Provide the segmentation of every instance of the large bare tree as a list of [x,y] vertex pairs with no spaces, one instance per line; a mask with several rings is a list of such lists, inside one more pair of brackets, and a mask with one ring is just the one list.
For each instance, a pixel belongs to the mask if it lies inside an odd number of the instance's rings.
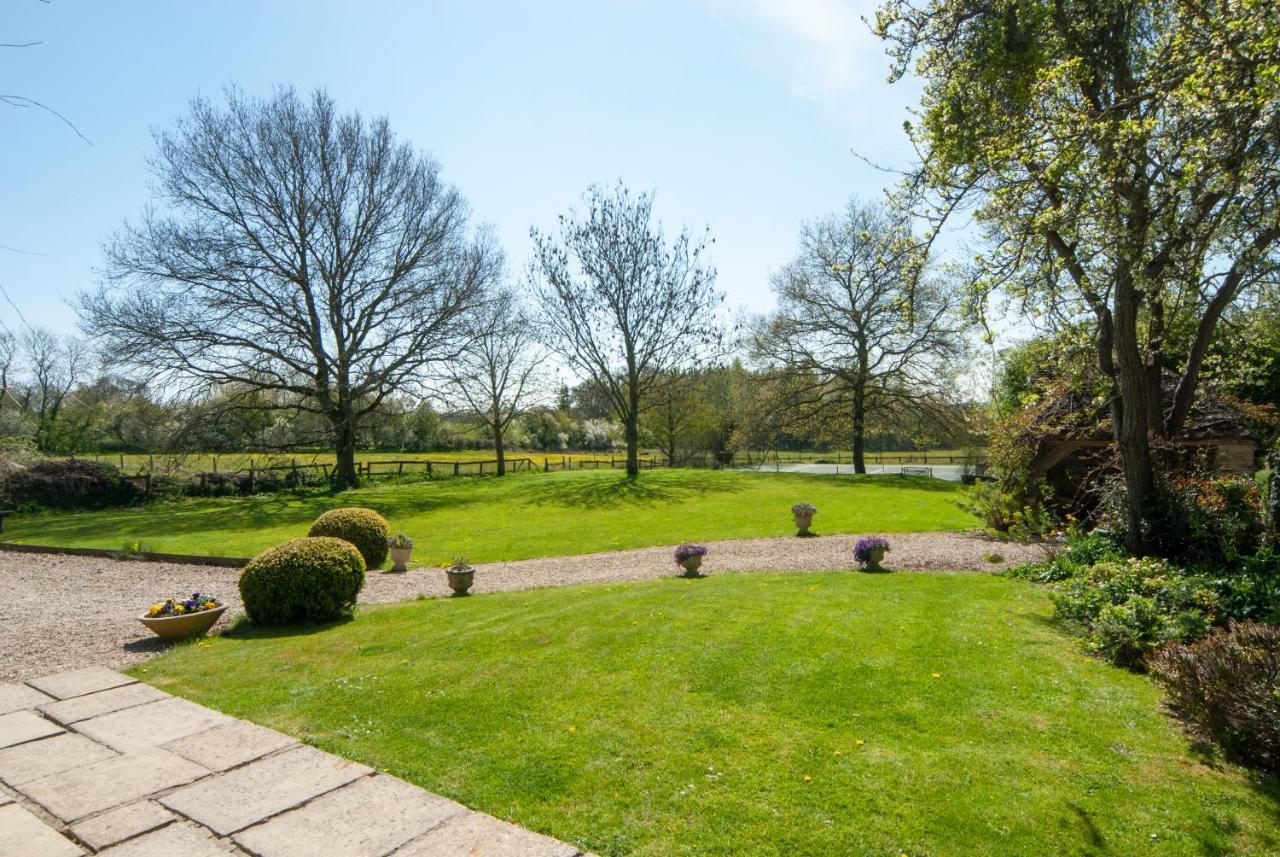
[[864,449],[870,413],[892,411],[896,419],[910,413],[942,414],[954,388],[954,364],[964,354],[965,342],[956,293],[940,281],[926,277],[924,252],[907,224],[891,216],[883,207],[852,200],[843,212],[807,223],[801,229],[799,254],[772,277],[779,307],[757,325],[752,341],[754,355],[791,375],[791,390],[810,408],[839,410],[850,418],[855,473],[865,473]]
[[107,284],[79,302],[83,325],[115,362],[141,370],[162,382],[179,380],[272,394],[261,399],[321,415],[331,426],[338,486],[356,484],[355,450],[360,423],[393,393],[414,387],[430,364],[454,358],[466,341],[465,326],[454,323],[477,302],[501,269],[500,253],[469,228],[467,207],[456,190],[441,180],[437,163],[396,138],[385,117],[367,121],[355,113],[340,115],[325,91],[304,99],[288,88],[260,100],[231,89],[222,107],[198,97],[191,102],[190,115],[156,137],[157,152],[151,163],[164,210],[149,211],[107,243]]
[[560,216],[558,236],[531,230],[536,250],[530,273],[546,341],[572,368],[604,390],[617,417],[624,424],[628,476],[638,475],[639,416],[652,390],[675,373],[718,350],[721,336],[717,313],[724,297],[714,289],[715,271],[706,258],[710,235],[695,240],[685,228],[670,243],[652,213],[652,194],[633,195],[619,182],[611,191],[593,185],[584,195],[585,211]]
[[465,404],[465,409],[478,419],[493,441],[499,477],[506,474],[506,434],[513,421],[528,407],[538,390],[536,382],[541,358],[534,341],[532,324],[515,294],[509,290],[502,290],[476,317],[474,337],[456,358],[448,363],[446,371],[454,398]]

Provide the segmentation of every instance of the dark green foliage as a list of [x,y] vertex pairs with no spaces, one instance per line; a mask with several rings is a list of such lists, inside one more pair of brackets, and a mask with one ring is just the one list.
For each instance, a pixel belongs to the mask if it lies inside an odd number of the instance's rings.
[[1280,775],[1280,627],[1270,624],[1246,622],[1232,625],[1190,645],[1170,645],[1152,659],[1152,672],[1167,690],[1170,709],[1188,724],[1195,733],[1218,744],[1229,759]]
[[1052,584],[1056,615],[1081,632],[1090,648],[1114,663],[1140,668],[1148,655],[1165,644],[1192,642],[1205,636],[1215,626],[1231,620],[1280,621],[1280,556],[1265,548],[1239,561],[1234,567],[1216,566],[1184,568],[1158,558],[1134,559],[1125,556],[1111,533],[1070,536],[1066,549],[1045,562],[1023,565],[1008,572],[1012,576]]
[[141,499],[143,492],[114,466],[104,463],[73,458],[39,460],[24,469],[15,471],[9,479],[7,503],[19,508],[74,509],[101,509],[131,505]]
[[348,541],[327,537],[308,537],[287,542],[258,554],[245,567],[239,580],[239,591],[247,613],[253,622],[263,625],[283,625],[312,622],[332,621],[350,614],[364,582],[364,559]]
[[387,542],[390,532],[388,522],[376,511],[367,508],[352,507],[332,510],[319,515],[307,534],[312,537],[325,536],[338,538],[353,544],[363,557],[369,569],[379,568],[386,558],[389,550]]

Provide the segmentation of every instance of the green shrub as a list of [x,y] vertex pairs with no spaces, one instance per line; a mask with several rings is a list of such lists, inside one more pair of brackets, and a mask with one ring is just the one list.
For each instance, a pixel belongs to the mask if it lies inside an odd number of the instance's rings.
[[1011,576],[1046,583],[1058,582],[1070,578],[1098,562],[1121,560],[1126,555],[1110,534],[1096,531],[1088,534],[1073,532],[1068,535],[1063,549],[1045,561],[1020,565],[1006,572]]
[[136,503],[143,498],[143,491],[112,465],[89,460],[72,458],[38,460],[26,467],[14,470],[8,479],[8,502],[19,508],[36,508],[90,510],[126,506]]
[[1217,743],[1229,759],[1280,775],[1280,626],[1247,622],[1232,625],[1190,645],[1171,645],[1152,658],[1152,672],[1167,690],[1170,709],[1188,724],[1193,733]]
[[[1257,550],[1263,530],[1263,519],[1260,492],[1255,481],[1237,476],[1210,475],[1194,468],[1190,472],[1174,475],[1157,473],[1152,496],[1152,511],[1148,518],[1144,540],[1151,552],[1177,563],[1188,565],[1233,565]],[[1125,524],[1123,483],[1117,478],[1104,491],[1102,518],[1121,532]]]
[[324,536],[338,538],[348,542],[355,546],[363,557],[368,569],[374,569],[381,566],[388,554],[388,538],[391,532],[388,523],[377,511],[364,508],[353,507],[331,510],[322,514],[314,523],[308,532],[308,536],[317,537]]
[[1145,656],[1166,643],[1191,641],[1202,637],[1222,616],[1222,603],[1216,579],[1188,572],[1157,558],[1125,559],[1101,561],[1084,568],[1059,583],[1052,595],[1058,616],[1079,628],[1092,649],[1118,665],[1140,667]]
[[239,591],[249,617],[259,625],[277,625],[331,621],[350,614],[364,582],[365,562],[358,550],[347,541],[329,537],[309,537],[289,541],[258,554],[245,566],[239,581]]

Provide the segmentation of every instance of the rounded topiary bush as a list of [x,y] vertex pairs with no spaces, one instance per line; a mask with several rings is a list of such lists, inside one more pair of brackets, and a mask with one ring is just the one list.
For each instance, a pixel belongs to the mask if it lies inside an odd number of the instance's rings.
[[364,559],[352,544],[344,540],[327,537],[310,537],[289,541],[258,554],[245,566],[239,581],[239,592],[250,620],[262,625],[281,625],[298,623],[331,621],[349,614],[364,583]]
[[353,544],[364,558],[368,569],[379,568],[387,556],[390,529],[387,521],[375,510],[353,507],[337,509],[326,512],[316,519],[308,533],[312,537],[324,536],[338,538]]

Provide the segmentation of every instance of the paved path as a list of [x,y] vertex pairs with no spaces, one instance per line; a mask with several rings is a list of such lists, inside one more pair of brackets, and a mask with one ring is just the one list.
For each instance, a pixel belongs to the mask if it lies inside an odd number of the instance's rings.
[[518,855],[522,857],[577,857],[579,849],[480,813],[375,770],[304,745],[287,736],[167,694],[105,667],[90,667],[0,687],[0,857],[71,857],[93,853],[109,857],[391,857]]

